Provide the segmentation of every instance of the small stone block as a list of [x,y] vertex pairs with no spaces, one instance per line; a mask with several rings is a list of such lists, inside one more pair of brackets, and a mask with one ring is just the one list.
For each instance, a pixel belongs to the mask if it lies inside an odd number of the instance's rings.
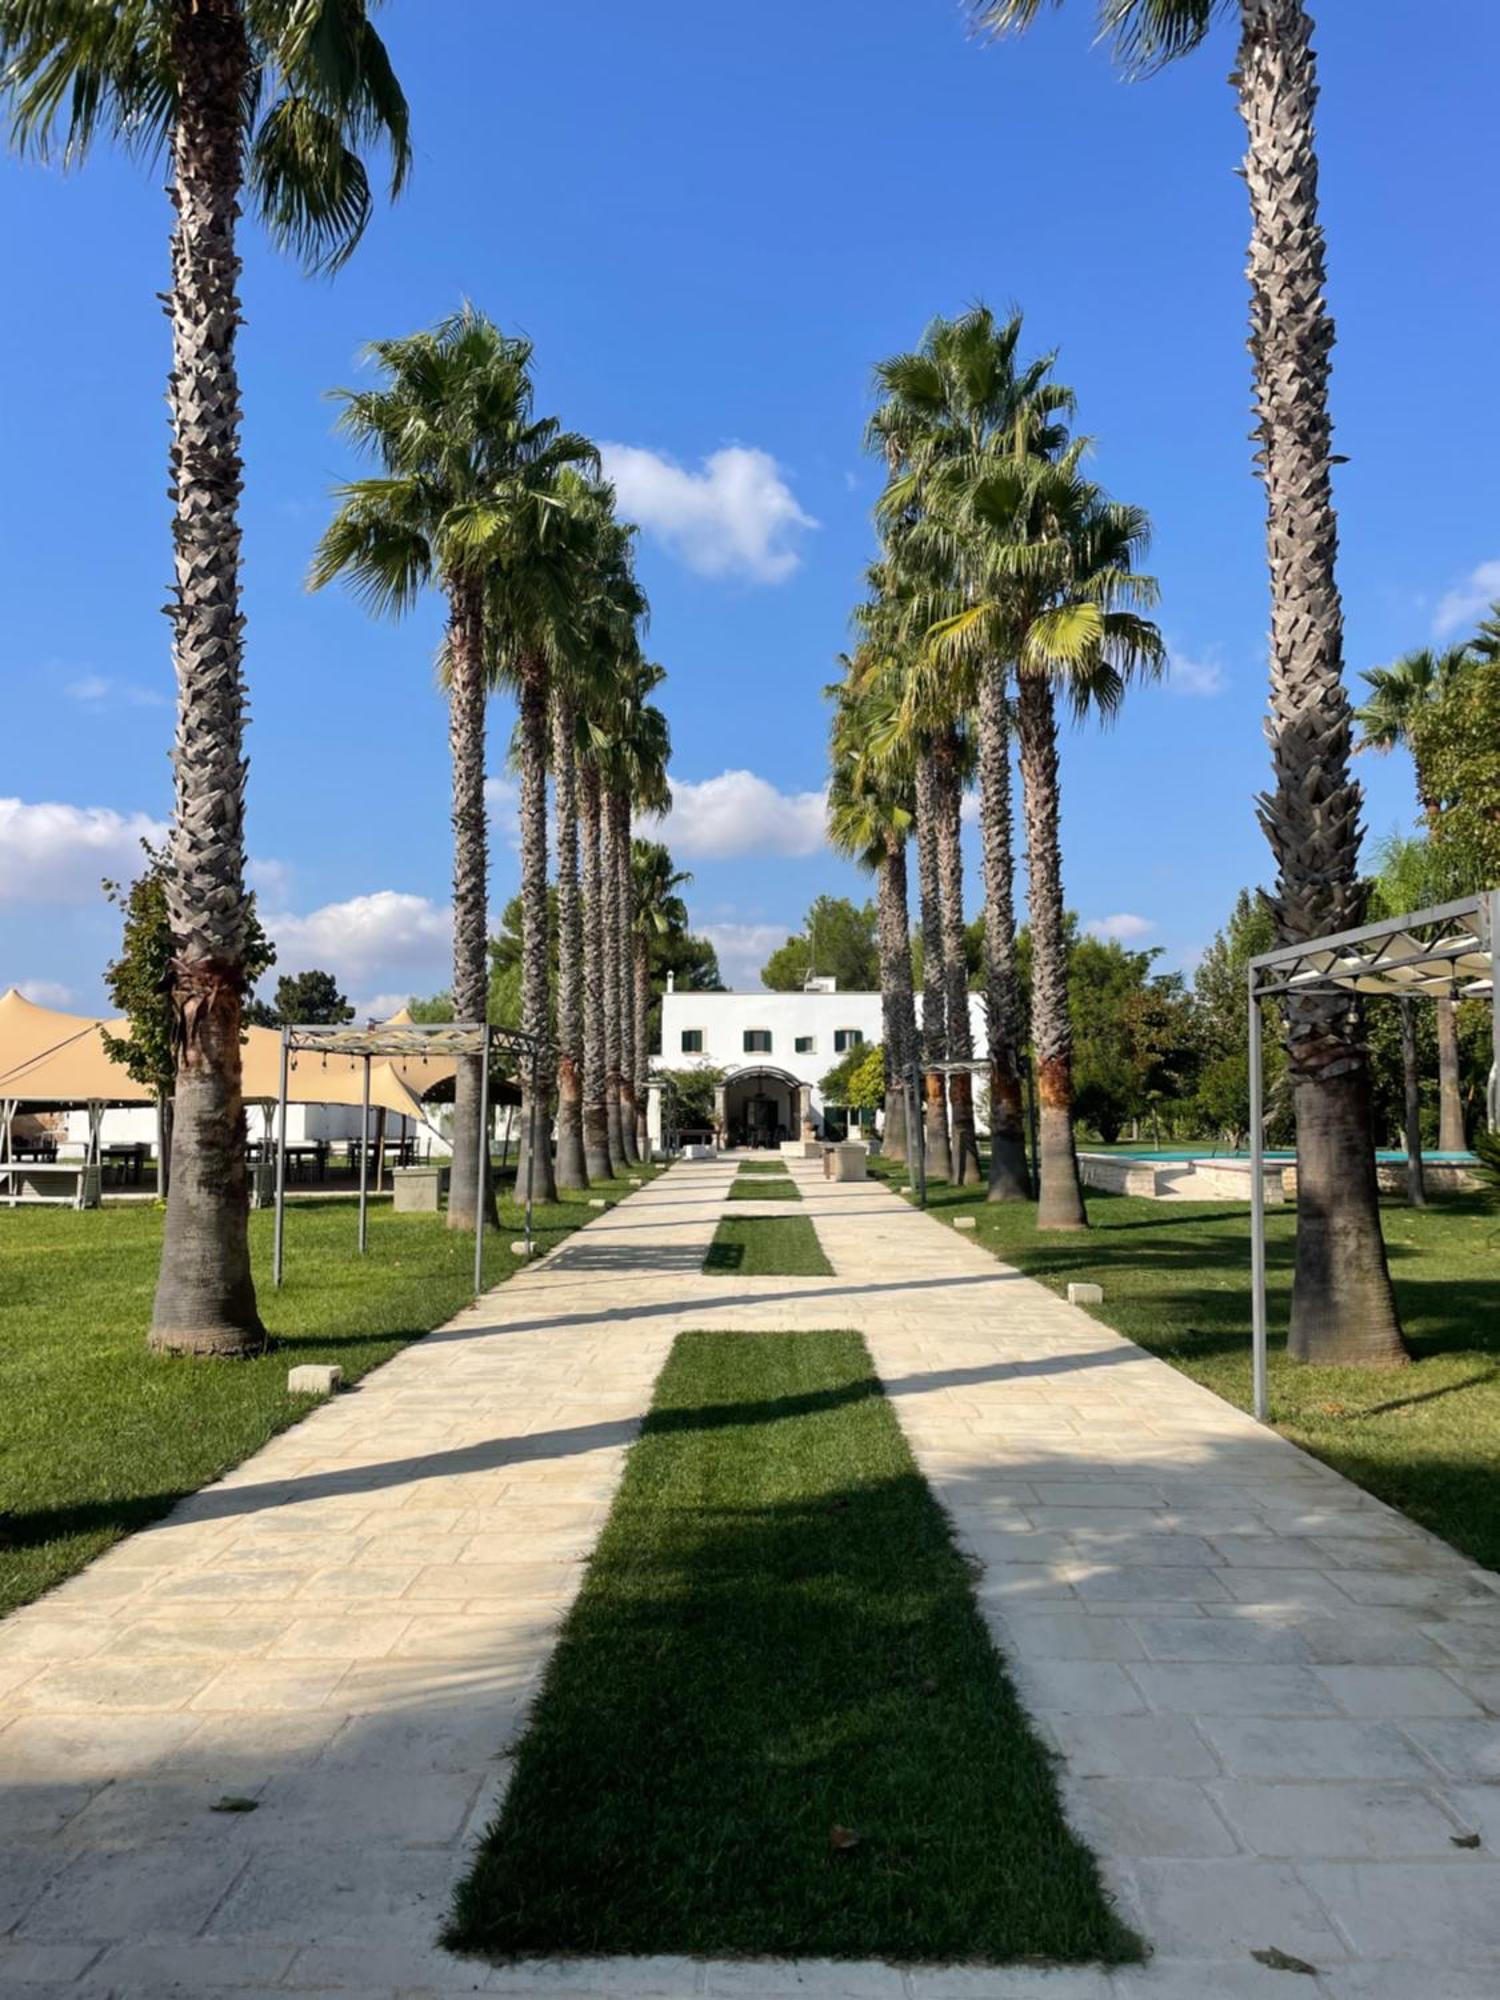
[[912,1185],[908,1184],[901,1187],[900,1192],[904,1195],[908,1195],[914,1192]]
[[973,1232],[976,1228],[976,1219],[972,1216],[961,1216],[954,1219],[953,1227],[958,1231]]
[[287,1381],[288,1394],[327,1396],[336,1392],[343,1382],[343,1369],[337,1364],[302,1364],[289,1369]]
[[1104,1296],[1102,1285],[1090,1282],[1070,1282],[1067,1287],[1067,1300],[1071,1305],[1085,1305],[1102,1303]]
[[628,1184],[633,1187],[638,1187],[642,1185],[642,1181],[640,1177],[629,1177]]
[[591,1197],[588,1205],[593,1209],[601,1210],[606,1209],[609,1205],[608,1199],[602,1197]]
[[510,1249],[512,1255],[524,1258],[533,1255],[536,1247],[527,1243],[525,1239],[518,1239],[511,1242]]

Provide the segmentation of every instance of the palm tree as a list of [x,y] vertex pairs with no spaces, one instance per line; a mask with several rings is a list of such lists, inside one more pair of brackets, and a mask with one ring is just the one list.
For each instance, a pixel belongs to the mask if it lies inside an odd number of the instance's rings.
[[177,1053],[171,1175],[150,1345],[194,1354],[242,1355],[265,1346],[249,1264],[241,1050],[248,912],[244,881],[244,716],[239,509],[241,487],[237,220],[246,191],[274,239],[314,268],[333,270],[354,250],[374,207],[360,146],[382,145],[390,152],[392,196],[399,192],[410,161],[407,106],[364,0],[319,10],[316,34],[304,0],[139,0],[87,7],[74,0],[0,0],[0,82],[16,143],[37,155],[81,159],[101,133],[139,151],[169,153],[174,222],[167,310],[173,334],[169,389],[175,578],[170,616],[178,691],[172,826],[166,843],[164,879],[174,946],[172,1009]]
[[583,1082],[583,1124],[586,1170],[590,1181],[609,1179],[619,1170],[618,1150],[612,1151],[608,1093],[607,978],[606,898],[604,893],[602,773],[597,736],[589,729],[586,751],[580,766],[580,831],[582,852]]
[[638,1151],[644,1160],[650,1152],[646,1118],[650,1071],[651,949],[656,939],[687,930],[688,912],[678,890],[692,881],[691,873],[676,870],[665,844],[637,839],[632,841],[630,857],[634,918],[632,926],[634,1036]]
[[[1072,392],[1050,380],[1052,356],[1018,364],[1022,319],[1015,313],[1003,325],[981,304],[954,319],[935,318],[917,350],[889,358],[875,371],[882,398],[869,427],[870,442],[884,452],[892,475],[878,512],[892,530],[906,523],[919,540],[940,549],[938,564],[963,602],[973,592],[973,580],[962,573],[962,547],[929,532],[933,484],[960,475],[971,479],[994,460],[1053,457],[1066,439],[1060,420],[1072,409]],[[980,779],[980,821],[986,891],[985,988],[991,1071],[990,1200],[1025,1198],[1030,1192],[1025,1153],[1019,1041],[1021,1009],[1016,961],[1007,684],[1009,661],[999,655],[976,661],[963,685],[945,684],[942,694],[952,707],[972,716]],[[946,968],[951,1059],[971,1056],[965,969],[961,956],[962,912],[955,912],[949,881]],[[967,1075],[955,1074],[951,1082],[960,1177],[971,1178],[972,1088]],[[957,853],[951,783],[941,824],[945,857]]]
[[960,544],[967,583],[965,608],[933,623],[927,653],[940,671],[953,660],[996,657],[1014,661],[1017,687],[1016,720],[1025,813],[1032,963],[1032,1036],[1038,1072],[1038,1228],[1073,1229],[1087,1227],[1072,1132],[1072,1046],[1068,954],[1061,867],[1056,695],[1060,688],[1079,715],[1091,709],[1108,716],[1118,707],[1130,677],[1160,672],[1164,652],[1157,628],[1139,614],[1155,601],[1155,582],[1135,569],[1150,532],[1143,512],[1108,501],[1077,469],[1087,440],[1077,440],[1057,460],[1016,457],[980,466],[960,465],[934,485],[933,502],[940,525]]
[[638,1094],[638,1075],[642,1059],[635,1001],[635,887],[631,871],[632,817],[636,813],[660,817],[670,809],[671,797],[666,775],[670,754],[670,735],[663,711],[644,698],[666,677],[663,668],[643,661],[624,685],[615,750],[616,784],[612,801],[615,824],[616,891],[618,898],[621,1135],[627,1164],[636,1164],[641,1157],[641,1130],[646,1109]]
[[[1344,682],[1328,392],[1334,329],[1326,302],[1325,241],[1319,217],[1314,114],[1317,86],[1311,19],[1303,0],[1099,0],[1098,17],[1128,69],[1148,72],[1199,46],[1216,17],[1238,14],[1241,38],[1232,75],[1247,136],[1245,175],[1251,203],[1251,350],[1255,385],[1257,468],[1266,492],[1272,609],[1270,719],[1274,786],[1257,807],[1278,867],[1273,908],[1281,941],[1292,944],[1357,926],[1363,910],[1358,863],[1360,790],[1350,775],[1350,707]],[[1285,1011],[1297,1130],[1298,1220],[1288,1351],[1295,1359],[1348,1365],[1397,1366],[1406,1361],[1380,1226],[1370,1075],[1355,998],[1333,993],[1291,996]],[[1042,0],[969,0],[979,23],[999,33],[1024,30],[1041,10]]]
[[[1476,656],[1467,645],[1435,653],[1428,648],[1408,653],[1387,667],[1376,667],[1362,674],[1371,694],[1353,716],[1362,733],[1354,748],[1387,753],[1401,745],[1412,753],[1419,806],[1431,826],[1441,803],[1433,796],[1413,744],[1412,725],[1416,718],[1443,695]],[[1461,1152],[1466,1144],[1462,1095],[1456,1002],[1451,995],[1437,995],[1435,1008],[1439,1066],[1439,1150]]]
[[[378,389],[340,392],[340,431],[383,466],[383,476],[348,482],[335,490],[340,504],[315,553],[310,580],[315,590],[344,575],[374,613],[402,615],[430,582],[441,587],[449,608],[443,652],[453,770],[454,876],[454,1010],[459,1021],[483,1021],[487,1012],[487,836],[484,788],[486,698],[494,674],[506,669],[521,677],[523,884],[527,925],[523,955],[524,1026],[546,1036],[545,805],[546,683],[535,636],[548,595],[542,551],[550,555],[559,476],[566,467],[594,462],[591,444],[532,414],[531,343],[505,335],[486,317],[467,306],[429,332],[373,343],[367,352],[384,376]],[[479,1199],[493,1199],[476,1181],[480,1101],[480,1060],[461,1058],[456,1075],[448,1226],[473,1228]],[[539,843],[542,898],[540,1014],[536,1004],[534,912]]]
[[889,760],[883,766],[869,755],[868,742],[886,727],[869,712],[882,697],[877,690],[862,686],[859,664],[849,661],[845,680],[830,691],[836,705],[831,734],[832,770],[828,804],[829,839],[835,849],[876,874],[886,1097],[881,1150],[894,1161],[908,1158],[906,1078],[918,1055],[910,946],[906,849],[913,818],[912,775]]

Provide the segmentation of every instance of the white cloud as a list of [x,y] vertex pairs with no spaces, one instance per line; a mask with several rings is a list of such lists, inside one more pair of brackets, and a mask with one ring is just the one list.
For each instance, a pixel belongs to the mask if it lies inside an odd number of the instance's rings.
[[245,877],[247,886],[256,893],[261,902],[277,906],[284,906],[291,892],[292,871],[288,864],[274,859],[250,857],[246,862]]
[[37,1005],[62,1010],[70,1009],[74,1004],[75,996],[72,988],[59,982],[45,979],[30,979],[17,982],[17,988],[23,997]]
[[1122,912],[1088,922],[1084,927],[1090,934],[1103,939],[1112,939],[1124,943],[1141,940],[1157,928],[1153,920],[1128,912]]
[[710,453],[697,473],[645,447],[606,442],[600,446],[605,474],[616,488],[620,514],[663,542],[687,567],[709,578],[740,576],[766,583],[784,582],[798,567],[797,535],[819,524],[800,507],[774,458],[762,450],[736,445]]
[[1500,598],[1500,558],[1478,564],[1462,583],[1444,594],[1439,603],[1433,620],[1433,636],[1441,640],[1474,626],[1486,615],[1494,601]]
[[87,674],[65,685],[64,692],[67,697],[83,706],[96,709],[116,705],[158,708],[168,706],[168,696],[160,690],[142,685],[123,682],[96,674]]
[[699,782],[672,780],[673,806],[662,823],[662,836],[678,856],[689,859],[722,859],[748,854],[806,857],[825,847],[826,795],[822,790],[781,794],[769,780],[739,768]]
[[961,823],[972,826],[980,824],[980,797],[977,791],[970,791],[963,794],[961,802]]
[[724,983],[731,989],[760,989],[760,969],[772,952],[798,932],[795,924],[786,924],[722,922],[694,926],[696,933],[705,937],[714,945]]
[[1188,698],[1210,698],[1223,692],[1228,687],[1228,677],[1225,668],[1211,649],[1202,656],[1192,656],[1170,647],[1166,684],[1169,691]]
[[366,999],[354,1003],[355,1009],[355,1020],[360,1023],[368,1021],[386,1021],[407,1006],[412,995],[408,988],[394,991],[377,993]]
[[140,871],[142,839],[157,845],[167,833],[164,824],[141,813],[123,814],[107,807],[82,807],[56,802],[27,803],[17,798],[0,798],[0,903],[75,904],[97,901],[103,877],[131,878]]
[[326,905],[306,915],[276,914],[262,919],[277,949],[276,975],[318,968],[330,970],[346,990],[408,967],[430,980],[443,966],[451,950],[452,912],[426,897],[387,889]]

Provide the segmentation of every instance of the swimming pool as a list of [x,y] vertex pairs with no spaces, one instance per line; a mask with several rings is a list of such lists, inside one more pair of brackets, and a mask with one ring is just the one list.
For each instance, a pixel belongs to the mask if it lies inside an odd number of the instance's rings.
[[[1108,1156],[1156,1164],[1185,1163],[1201,1159],[1250,1160],[1249,1149],[1232,1150],[1224,1147],[1190,1146],[1167,1149],[1147,1149],[1133,1146],[1108,1148]],[[1423,1161],[1436,1164],[1467,1165],[1474,1161],[1475,1155],[1468,1151],[1423,1151]],[[1267,1149],[1262,1156],[1267,1163],[1293,1163],[1296,1157],[1294,1150]],[[1405,1151],[1394,1149],[1377,1149],[1375,1157],[1382,1164],[1405,1164]]]

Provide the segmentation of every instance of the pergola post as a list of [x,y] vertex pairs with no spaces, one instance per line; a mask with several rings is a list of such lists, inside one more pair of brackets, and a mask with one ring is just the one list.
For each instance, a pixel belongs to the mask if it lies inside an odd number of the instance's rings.
[[1487,1119],[1491,1131],[1500,1131],[1500,982],[1494,977],[1497,946],[1500,942],[1500,888],[1486,898],[1488,936],[1486,942],[1490,958],[1491,976],[1492,1062],[1487,1088]]
[[284,1222],[286,1135],[290,1030],[284,1026],[281,1038],[276,1146],[275,1201],[273,1236],[273,1286],[279,1289],[282,1283],[284,1267]]
[[[529,1054],[527,1105],[527,1155],[529,1162],[536,1159],[536,1112],[539,1075],[538,1048],[533,1042]],[[527,1259],[531,1256],[533,1244],[533,1218],[535,1174],[529,1170],[526,1185],[524,1232]]]
[[1255,1418],[1264,1423],[1268,1416],[1263,1094],[1263,1023],[1256,971],[1252,965],[1247,974],[1251,1174],[1252,1350],[1252,1405]]
[[363,1058],[363,1083],[360,1161],[358,1245],[361,1257],[367,1253],[367,1214],[368,1192],[370,1092],[371,1074],[371,1057],[367,1053]]
[[486,1022],[481,1037],[481,1061],[478,1150],[476,1165],[476,1218],[474,1264],[474,1291],[477,1298],[483,1290],[483,1246],[487,1204],[490,1190],[489,1111],[490,1029]]

